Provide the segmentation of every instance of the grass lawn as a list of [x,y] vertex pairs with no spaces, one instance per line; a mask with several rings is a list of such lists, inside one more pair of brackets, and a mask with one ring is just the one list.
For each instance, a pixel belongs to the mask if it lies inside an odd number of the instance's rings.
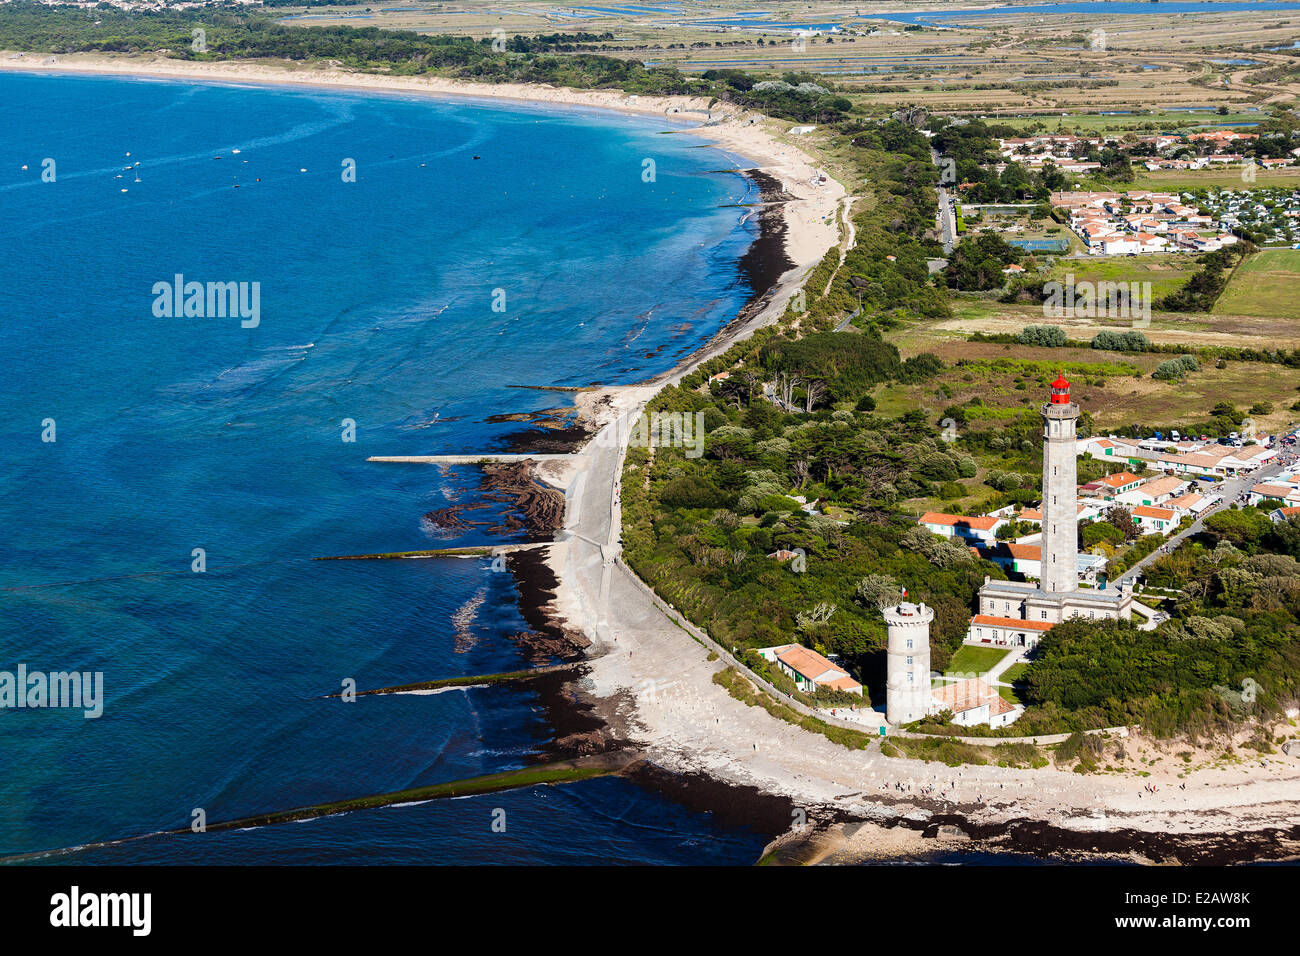
[[1220,116],[1213,110],[1198,112],[1176,112],[1154,110],[1149,113],[1137,114],[1087,114],[1073,113],[1063,118],[1059,112],[1022,116],[998,117],[997,122],[1021,129],[1040,124],[1045,127],[1043,133],[1055,133],[1059,130],[1070,130],[1081,133],[1112,132],[1141,129],[1148,132],[1148,127],[1155,123],[1163,131],[1189,129],[1195,126],[1233,122],[1256,122],[1268,116],[1258,112],[1243,112]]
[[959,673],[969,673],[984,674],[1011,652],[1007,649],[969,645],[963,645],[953,657],[945,674],[949,676]]
[[1266,249],[1252,256],[1238,267],[1224,292],[1214,307],[1213,314],[1242,315],[1256,315],[1300,319],[1300,303],[1297,303],[1296,292],[1300,282],[1300,250],[1282,249]]
[[999,679],[1007,683],[1014,683],[1023,678],[1028,670],[1030,665],[1024,662],[1013,665],[1004,672]]
[[1184,170],[1165,170],[1147,171],[1143,169],[1135,169],[1136,177],[1134,182],[1118,187],[1129,190],[1181,191],[1200,188],[1215,187],[1226,189],[1254,189],[1270,187],[1294,187],[1300,184],[1300,167],[1286,167],[1271,170],[1257,169],[1255,181],[1248,183],[1242,180],[1242,170],[1238,167],[1230,166],[1226,169]]
[[1083,260],[1057,259],[1050,277],[1063,283],[1068,275],[1073,275],[1076,285],[1081,282],[1150,283],[1153,300],[1181,288],[1191,273],[1199,268],[1194,256],[1176,253],[1148,254],[1136,257],[1093,257]]
[[[1001,682],[1013,685],[1024,677],[1029,668],[1029,664],[1022,662],[1011,666],[998,678]],[[1003,698],[1014,704],[1021,704],[1022,702],[1016,692],[1014,687],[1005,687],[999,686],[995,688]]]

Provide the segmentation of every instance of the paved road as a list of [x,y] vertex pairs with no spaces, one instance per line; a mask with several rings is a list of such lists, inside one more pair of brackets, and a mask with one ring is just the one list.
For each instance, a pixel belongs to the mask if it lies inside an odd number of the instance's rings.
[[860,308],[855,310],[838,323],[834,330],[838,332],[846,330],[851,324],[853,319],[857,317],[862,310]]
[[1113,585],[1133,580],[1148,566],[1160,557],[1164,548],[1172,552],[1186,540],[1203,530],[1203,520],[1210,515],[1234,505],[1237,501],[1238,496],[1255,485],[1278,475],[1285,469],[1279,464],[1270,464],[1247,475],[1217,483],[1214,490],[1222,496],[1219,502],[1204,512],[1187,528],[1176,535],[1114,580]]
[[[957,231],[953,200],[945,186],[941,185],[937,187],[938,203],[938,208],[936,216],[936,223],[946,255],[951,255],[955,244]],[[937,150],[931,149],[931,155],[933,164],[939,167],[941,158]]]

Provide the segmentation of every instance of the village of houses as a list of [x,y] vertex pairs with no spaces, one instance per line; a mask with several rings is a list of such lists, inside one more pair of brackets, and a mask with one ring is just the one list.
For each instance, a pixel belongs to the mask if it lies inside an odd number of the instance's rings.
[[[999,139],[999,153],[1008,162],[1017,162],[1029,168],[1039,169],[1049,162],[1064,173],[1087,174],[1100,169],[1101,163],[1078,157],[1105,146],[1122,147],[1141,144],[1151,148],[1156,155],[1134,158],[1149,171],[1166,169],[1195,170],[1233,165],[1240,166],[1247,160],[1241,153],[1231,151],[1234,144],[1250,142],[1259,134],[1226,130],[1215,130],[1187,134],[1160,134],[1137,136],[1134,144],[1111,137],[1064,134],[1046,134]],[[1256,159],[1250,161],[1262,168],[1276,168],[1294,164],[1300,156],[1300,146],[1296,146],[1287,157]],[[1169,151],[1200,154],[1176,158],[1159,155]],[[1000,173],[1005,163],[997,167]]]
[[[1119,466],[1119,470],[1078,487],[1076,505],[1078,524],[1106,519],[1113,507],[1126,509],[1140,535],[1172,533],[1187,519],[1195,519],[1225,503],[1220,488],[1224,481],[1246,478],[1275,463],[1283,450],[1283,441],[1265,435],[1252,442],[1233,436],[1226,444],[1207,438],[1179,438],[1175,432],[1173,440],[1094,437],[1077,439],[1077,454]],[[921,709],[924,714],[951,713],[954,725],[1002,727],[1011,724],[1024,712],[1001,675],[1021,662],[1052,626],[1052,622],[978,612],[971,617],[966,646],[1006,649],[1001,661],[979,674],[931,674],[930,696]],[[1043,516],[1039,508],[1009,506],[979,516],[925,512],[917,522],[931,532],[965,544],[975,554],[1001,566],[1012,582],[1038,583],[1042,565],[1041,530],[1007,538],[1006,529],[1021,529],[1022,524],[1041,527]],[[811,693],[827,688],[865,697],[863,686],[838,663],[798,643],[760,649],[759,654],[793,680],[799,692]],[[1244,493],[1245,504],[1278,501],[1271,517],[1278,522],[1300,513],[1300,462],[1265,481],[1254,483]],[[1078,585],[1083,588],[1104,588],[1107,559],[1103,553],[1077,554]],[[829,708],[837,717],[858,723],[885,726],[884,714],[868,705]],[[1145,622],[1139,626],[1153,629],[1163,617],[1134,598],[1131,581],[1118,588]],[[912,651],[922,652],[910,639],[898,667],[913,666]],[[903,603],[885,613],[924,613],[927,609]],[[928,649],[919,663],[928,671]]]
[[1168,252],[1210,253],[1240,240],[1211,216],[1202,215],[1196,207],[1186,205],[1179,196],[1147,191],[1121,192],[1055,192],[1050,199],[1053,207],[1064,211],[1068,217],[1068,224],[1084,244],[1089,254],[1110,256]]
[[[1145,191],[1058,191],[1051,195],[1050,204],[1064,213],[1070,228],[1079,237],[1089,255],[1113,256],[1173,252],[1208,253],[1239,241],[1234,228],[1262,231],[1269,240],[1292,243],[1300,236],[1300,190],[1251,190],[1254,169],[1294,165],[1300,157],[1300,146],[1287,157],[1257,160],[1229,151],[1233,143],[1253,139],[1258,134],[1219,130],[1181,135],[1169,134],[1137,138],[1157,151],[1190,147],[1207,152],[1190,158],[1167,158],[1157,155],[1143,162],[1147,170],[1239,167],[1243,172],[1243,189],[1217,191],[1209,205],[1215,215],[1202,213],[1207,204],[1192,194]],[[1048,162],[1066,174],[1087,174],[1100,169],[1100,163],[1074,157],[1105,145],[1119,145],[1115,140],[1067,135],[1041,135],[998,140],[1003,159],[1040,170]]]
[[[1079,524],[1106,519],[1112,508],[1126,508],[1140,534],[1169,534],[1186,518],[1198,518],[1223,500],[1216,486],[1224,480],[1251,475],[1275,460],[1281,449],[1268,435],[1255,444],[1221,444],[1210,439],[1144,440],[1108,436],[1079,439],[1079,453],[1109,463],[1146,467],[1149,474],[1141,477],[1126,468],[1079,486],[1076,504]],[[1010,506],[983,515],[973,516],[926,512],[917,521],[932,532],[966,543],[982,558],[987,558],[1021,579],[1037,579],[1041,565],[1040,534],[1034,533],[1007,540],[998,531],[1021,522],[1041,526],[1042,515],[1038,509]],[[1272,479],[1252,486],[1246,494],[1246,504],[1275,499],[1281,503],[1272,516],[1279,521],[1300,513],[1300,464]],[[1078,554],[1079,581],[1094,585],[1106,569],[1107,558],[1101,554]],[[1007,635],[991,633],[993,643],[1007,643]]]

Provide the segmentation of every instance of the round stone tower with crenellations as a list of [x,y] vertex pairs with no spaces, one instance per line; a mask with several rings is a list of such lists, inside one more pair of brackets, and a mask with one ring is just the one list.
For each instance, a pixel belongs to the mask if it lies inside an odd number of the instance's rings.
[[923,604],[914,604],[905,601],[882,609],[888,631],[886,717],[889,723],[899,725],[922,719],[930,713],[932,702],[930,670],[930,653],[929,630],[935,611]]

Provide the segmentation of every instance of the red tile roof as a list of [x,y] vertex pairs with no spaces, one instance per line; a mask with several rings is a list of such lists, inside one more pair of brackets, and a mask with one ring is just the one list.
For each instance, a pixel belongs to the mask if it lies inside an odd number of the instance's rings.
[[926,512],[920,518],[920,523],[947,525],[951,526],[964,525],[976,530],[992,530],[1005,519],[982,516],[969,516],[953,515],[942,513]]
[[1041,546],[1029,544],[1022,544],[1011,542],[1007,542],[1005,546],[1013,558],[1036,561],[1041,560]]
[[1013,711],[1015,707],[1008,702],[993,688],[979,677],[947,683],[932,693],[934,702],[942,708],[950,710],[955,714],[989,705],[991,716],[996,716]]
[[987,615],[976,615],[971,618],[971,623],[992,626],[1043,631],[1050,630],[1053,626],[1053,622],[1039,621],[1034,621]]
[[1176,512],[1171,509],[1140,505],[1131,508],[1131,514],[1138,517],[1144,517],[1167,520],[1173,520],[1176,516]]

